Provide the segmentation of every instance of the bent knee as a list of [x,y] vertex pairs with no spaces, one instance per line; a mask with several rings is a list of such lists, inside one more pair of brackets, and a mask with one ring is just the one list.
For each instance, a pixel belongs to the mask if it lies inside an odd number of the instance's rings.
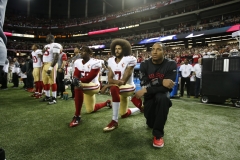
[[95,110],[88,108],[86,108],[86,113],[88,113],[88,114],[93,112]]
[[169,94],[167,93],[158,93],[155,95],[155,99],[160,100],[165,99],[169,99]]

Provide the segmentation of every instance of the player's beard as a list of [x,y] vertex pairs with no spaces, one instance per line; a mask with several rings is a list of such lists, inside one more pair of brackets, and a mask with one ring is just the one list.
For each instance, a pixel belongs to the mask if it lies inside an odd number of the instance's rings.
[[115,53],[116,58],[120,59],[124,56],[123,55],[122,53]]

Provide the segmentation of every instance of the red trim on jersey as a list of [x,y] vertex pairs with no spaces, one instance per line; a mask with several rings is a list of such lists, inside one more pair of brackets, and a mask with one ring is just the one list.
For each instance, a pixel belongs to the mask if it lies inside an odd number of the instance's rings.
[[84,91],[89,90],[95,90],[99,88],[99,85],[96,84],[95,86],[82,86],[82,88]]
[[62,60],[65,61],[67,60],[67,55],[65,53],[61,53],[64,54],[62,56]]
[[76,66],[74,72],[74,77],[79,78],[81,77],[81,73]]
[[88,83],[92,81],[98,74],[100,70],[100,68],[96,69],[91,69],[91,70],[88,75],[82,78],[80,78],[81,82],[86,83]]

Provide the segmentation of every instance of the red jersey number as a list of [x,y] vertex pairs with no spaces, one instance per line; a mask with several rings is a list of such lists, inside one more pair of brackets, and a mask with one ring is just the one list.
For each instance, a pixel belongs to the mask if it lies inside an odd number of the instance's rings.
[[37,57],[35,56],[33,56],[33,63],[37,63],[38,61]]
[[44,55],[47,56],[50,54],[49,51],[50,48],[48,46],[45,51]]
[[114,71],[114,74],[117,75],[118,75],[118,80],[120,80],[121,76],[121,71]]
[[90,72],[88,72],[80,71],[81,76],[85,77],[89,75]]

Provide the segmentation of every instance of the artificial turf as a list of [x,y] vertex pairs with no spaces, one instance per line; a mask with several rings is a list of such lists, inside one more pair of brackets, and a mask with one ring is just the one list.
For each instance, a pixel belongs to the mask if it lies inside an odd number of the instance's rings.
[[[104,133],[103,128],[111,121],[112,110],[106,107],[100,110],[95,113],[87,114],[83,104],[82,111],[82,120],[80,125],[70,129],[68,125],[74,114],[74,100],[58,100],[56,105],[50,105],[30,97],[30,93],[20,89],[9,88],[7,91],[0,91],[0,147],[6,151],[6,160],[94,160],[159,160],[229,160],[240,160],[240,109],[227,104],[223,106],[201,104],[198,99],[188,98],[173,99],[173,105],[170,109],[167,122],[165,126],[165,145],[162,149],[157,149],[152,146],[152,135],[151,130],[146,126],[143,114],[139,113],[125,119],[119,119],[119,127],[112,132]],[[112,98],[108,95],[96,95],[97,102],[102,102]],[[130,103],[130,107],[135,107]]]

